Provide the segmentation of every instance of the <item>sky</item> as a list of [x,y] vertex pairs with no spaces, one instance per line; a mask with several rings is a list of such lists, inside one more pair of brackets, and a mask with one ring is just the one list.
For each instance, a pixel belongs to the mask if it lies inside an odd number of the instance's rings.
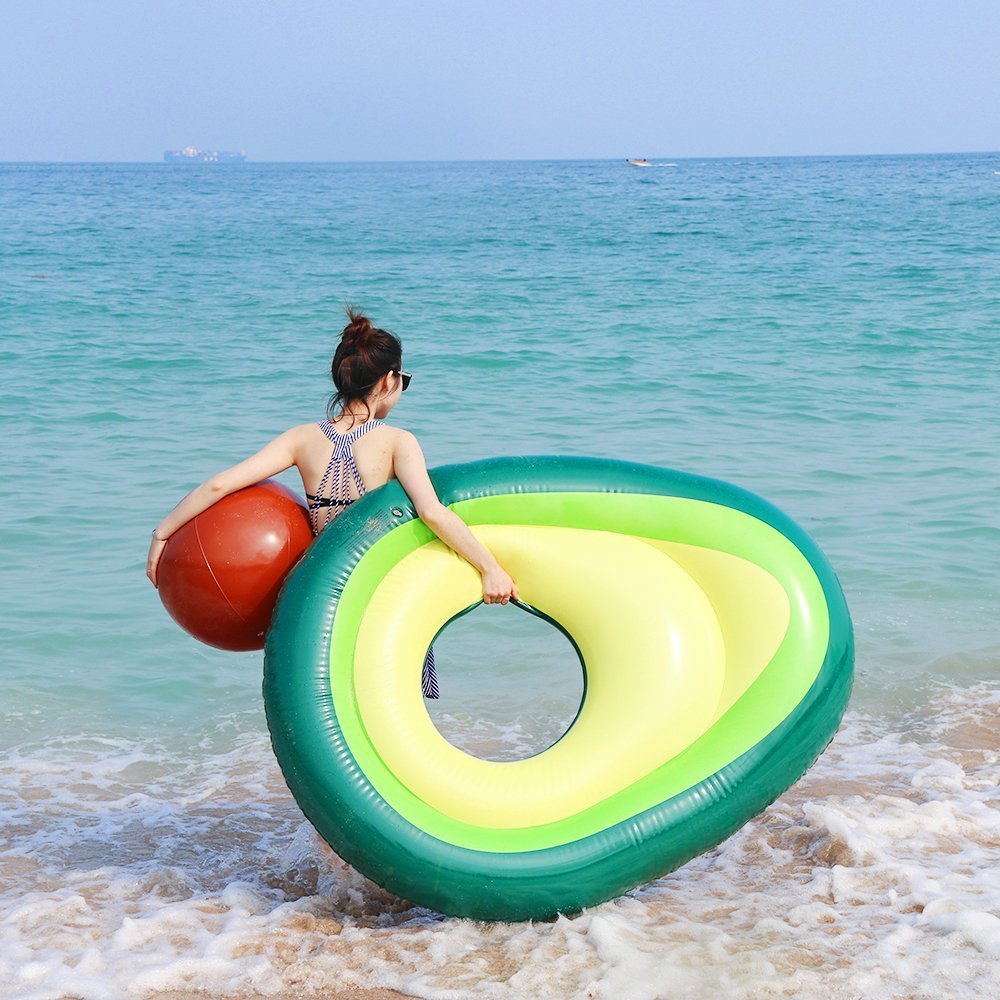
[[3,0],[0,27],[0,161],[157,161],[165,149],[186,146],[245,151],[253,161],[313,161],[650,158],[994,151],[1000,148],[1000,2],[996,0],[685,0],[650,2],[571,0],[440,0],[350,0]]

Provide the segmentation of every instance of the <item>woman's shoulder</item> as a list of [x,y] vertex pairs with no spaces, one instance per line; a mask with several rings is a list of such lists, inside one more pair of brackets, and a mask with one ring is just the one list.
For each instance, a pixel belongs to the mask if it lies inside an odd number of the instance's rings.
[[[368,430],[377,432],[391,441],[403,443],[416,441],[415,435],[407,429],[389,424],[380,418],[371,422],[375,425]],[[336,431],[336,428],[329,420],[324,419],[296,425],[290,428],[286,433],[300,439],[306,439],[320,435],[325,436],[324,426],[333,426]]]
[[318,433],[322,434],[322,426],[323,421],[312,421],[291,426],[285,433],[300,440],[306,440],[314,434]]
[[383,424],[376,432],[383,432],[394,457],[394,459],[418,447],[416,436],[410,431],[402,427],[387,424]]
[[[370,421],[374,426],[370,429],[387,440],[403,445],[412,445],[417,444],[417,436],[412,431],[408,431],[405,427],[397,427],[392,424],[388,424],[383,420],[379,419]],[[332,427],[336,430],[336,425],[327,420],[311,420],[305,424],[297,424],[285,431],[285,435],[303,440],[318,434],[325,435],[327,427]]]
[[[402,427],[396,426],[391,426],[390,429],[397,439],[409,441],[411,440],[415,441],[416,439],[415,435],[410,431]],[[385,425],[388,427],[391,425]]]
[[[332,426],[336,431],[337,425],[328,419],[325,418],[295,425],[285,433],[299,435],[310,434],[318,432],[322,434],[326,426]],[[376,425],[371,429],[383,429],[393,432],[397,432],[402,429],[393,427],[380,419],[365,422]],[[354,427],[361,426],[360,424],[354,424]]]
[[395,460],[405,455],[415,452],[419,452],[420,448],[416,436],[410,431],[402,427],[391,425],[380,420],[378,426],[372,429],[371,436],[376,437],[390,450]]

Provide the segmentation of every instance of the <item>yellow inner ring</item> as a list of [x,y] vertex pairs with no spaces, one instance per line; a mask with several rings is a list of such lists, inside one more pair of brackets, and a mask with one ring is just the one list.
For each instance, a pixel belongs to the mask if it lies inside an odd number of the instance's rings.
[[354,677],[359,713],[373,745],[398,780],[432,807],[457,820],[497,828],[522,828],[554,822],[590,807],[643,777],[686,748],[731,706],[767,664],[787,630],[790,610],[786,592],[768,572],[738,557],[698,547],[602,531],[552,526],[483,524],[471,529],[516,580],[521,598],[560,623],[577,643],[587,669],[587,695],[576,723],[558,743],[533,758],[510,762],[483,761],[448,743],[429,719],[420,689],[420,672],[427,647],[446,622],[482,597],[481,577],[475,568],[438,540],[426,543],[399,561],[378,585],[361,618],[354,658]]

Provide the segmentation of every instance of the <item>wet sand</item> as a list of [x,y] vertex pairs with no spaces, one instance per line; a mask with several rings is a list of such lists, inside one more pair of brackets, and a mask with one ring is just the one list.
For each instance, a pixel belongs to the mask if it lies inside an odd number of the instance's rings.
[[[882,719],[853,711],[817,763],[769,807],[724,842],[676,871],[573,918],[505,924],[441,917],[383,890],[341,860],[294,812],[286,823],[277,811],[240,828],[231,818],[254,794],[261,809],[278,778],[255,790],[242,771],[265,773],[267,745],[234,754],[206,805],[182,788],[162,799],[183,803],[175,812],[157,813],[134,834],[128,824],[66,827],[84,835],[64,838],[58,865],[44,867],[41,850],[0,855],[0,873],[10,872],[23,897],[4,920],[5,945],[46,969],[62,998],[112,996],[146,1000],[367,1000],[586,997],[716,996],[744,1000],[854,1000],[867,996],[976,998],[995,995],[1000,936],[996,856],[1000,835],[997,771],[1000,740],[1000,690],[990,683],[971,688],[940,687],[887,732]],[[99,745],[74,772],[55,756],[8,778],[24,808],[20,837],[66,789],[85,788],[87,797],[69,799],[99,816],[110,801],[122,814],[135,792],[131,769],[149,764],[128,746],[118,761]],[[107,844],[129,843],[139,859],[158,849],[151,838],[166,839],[155,868],[110,868]],[[220,861],[201,881],[187,851],[191,841]],[[282,852],[256,847],[265,819]],[[102,949],[89,973],[79,959],[94,941]],[[90,975],[85,988],[71,989],[81,975]]]
[[412,996],[389,989],[369,989],[349,987],[342,990],[311,992],[284,991],[272,994],[246,993],[231,994],[225,997],[218,997],[210,993],[195,991],[169,991],[152,994],[147,1000],[207,1000],[208,996],[215,1000],[412,1000]]

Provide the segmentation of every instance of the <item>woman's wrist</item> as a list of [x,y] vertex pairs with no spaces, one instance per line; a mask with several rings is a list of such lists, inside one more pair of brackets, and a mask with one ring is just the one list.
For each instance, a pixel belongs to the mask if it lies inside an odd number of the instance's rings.
[[499,564],[492,552],[484,546],[485,552],[481,554],[478,560],[473,563],[481,574],[494,570],[495,568],[499,568]]
[[155,527],[152,532],[152,537],[156,540],[162,542],[166,542],[170,536],[165,537],[161,537],[157,532]]

